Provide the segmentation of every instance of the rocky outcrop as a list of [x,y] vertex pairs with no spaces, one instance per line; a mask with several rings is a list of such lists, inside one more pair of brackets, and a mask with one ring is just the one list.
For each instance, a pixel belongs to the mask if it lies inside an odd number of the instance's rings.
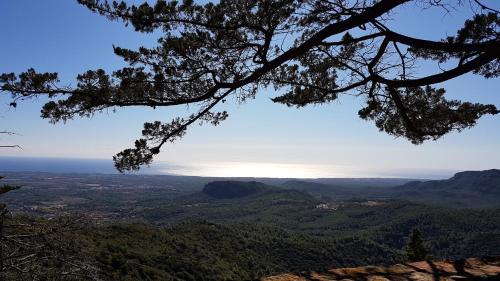
[[464,260],[454,261],[425,261],[395,265],[387,267],[379,266],[368,266],[349,268],[332,269],[323,273],[319,273],[287,274],[265,278],[261,281],[333,281],[337,280],[348,281],[390,281],[394,280],[399,281],[421,281],[487,280],[500,280],[500,257],[496,258],[472,258]]

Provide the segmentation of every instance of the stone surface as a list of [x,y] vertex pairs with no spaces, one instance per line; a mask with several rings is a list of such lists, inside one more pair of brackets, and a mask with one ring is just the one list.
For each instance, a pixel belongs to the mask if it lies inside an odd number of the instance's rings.
[[500,257],[495,258],[470,258],[465,260],[451,261],[425,261],[401,264],[386,267],[384,266],[367,266],[352,268],[346,268],[332,269],[322,273],[313,272],[298,274],[286,274],[264,278],[261,281],[345,281],[349,280],[356,281],[448,281],[479,280],[500,280]]

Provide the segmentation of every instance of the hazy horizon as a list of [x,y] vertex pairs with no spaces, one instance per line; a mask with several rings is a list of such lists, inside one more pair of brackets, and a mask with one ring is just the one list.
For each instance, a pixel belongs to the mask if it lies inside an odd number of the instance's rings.
[[[228,162],[193,165],[185,164],[170,164],[165,162],[157,161],[148,167],[128,174],[154,175],[192,176],[203,177],[242,178],[302,178],[306,179],[323,178],[398,178],[421,179],[446,179],[452,177],[455,173],[474,169],[454,170],[437,169],[431,170],[417,169],[413,170],[407,169],[380,171],[376,172],[352,169],[346,174],[347,167],[335,167],[307,165],[299,165],[272,163],[248,163]],[[0,156],[0,172],[38,172],[61,173],[82,173],[115,174],[120,173],[113,167],[112,159],[37,157],[22,157]],[[483,170],[496,169],[500,167],[491,167]],[[289,176],[290,171],[295,172],[294,176]]]

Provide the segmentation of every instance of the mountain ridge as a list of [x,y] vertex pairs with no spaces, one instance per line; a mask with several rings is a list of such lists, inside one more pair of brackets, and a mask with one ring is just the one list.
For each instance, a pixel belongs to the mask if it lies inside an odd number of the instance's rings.
[[444,204],[460,208],[469,207],[473,208],[482,207],[500,207],[500,170],[494,169],[481,171],[465,171],[457,173],[452,177],[444,180],[416,181],[410,182],[393,189],[397,194],[394,198],[410,200],[423,203]]

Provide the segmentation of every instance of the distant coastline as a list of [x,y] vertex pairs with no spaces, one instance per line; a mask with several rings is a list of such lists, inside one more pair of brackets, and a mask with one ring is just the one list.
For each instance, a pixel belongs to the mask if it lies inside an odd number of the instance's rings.
[[[110,174],[118,174],[111,159],[60,158],[34,157],[24,157],[0,156],[0,171],[5,172],[38,172],[61,173],[87,173]],[[457,171],[451,170],[429,170],[425,171],[394,171],[381,174],[375,176],[369,174],[352,177],[318,177],[321,178],[395,178],[428,179],[442,179],[450,177]],[[157,162],[149,167],[145,167],[133,174],[154,175],[170,175],[212,177],[221,177],[216,175],[194,174],[196,169],[195,164],[193,167],[187,166],[178,166],[166,163]],[[194,170],[190,173],[182,173],[183,170]],[[240,179],[241,176],[234,176]],[[227,176],[222,177],[227,178]]]
[[113,168],[113,163],[111,160],[101,159],[89,159],[67,158],[16,157],[0,156],[0,171],[15,172],[21,171],[40,172],[67,173],[92,173],[115,174],[118,172]]

